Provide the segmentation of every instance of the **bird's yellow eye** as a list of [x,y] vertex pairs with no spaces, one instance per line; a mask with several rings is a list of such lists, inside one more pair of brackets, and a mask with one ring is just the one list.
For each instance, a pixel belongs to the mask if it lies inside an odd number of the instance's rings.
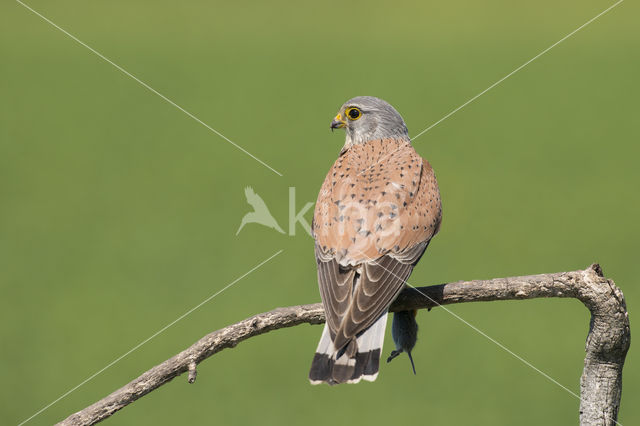
[[355,107],[351,107],[346,110],[346,114],[349,118],[350,120],[354,121],[360,118],[362,115],[361,111],[357,108]]

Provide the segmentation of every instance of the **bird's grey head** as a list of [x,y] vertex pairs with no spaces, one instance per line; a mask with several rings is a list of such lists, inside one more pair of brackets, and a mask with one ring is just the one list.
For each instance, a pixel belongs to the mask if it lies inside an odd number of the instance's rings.
[[345,128],[346,132],[346,137],[345,148],[372,140],[395,137],[405,139],[409,142],[408,130],[400,114],[390,104],[383,100],[375,97],[367,96],[360,96],[351,99],[343,104],[337,115],[331,123],[331,129],[341,128]]

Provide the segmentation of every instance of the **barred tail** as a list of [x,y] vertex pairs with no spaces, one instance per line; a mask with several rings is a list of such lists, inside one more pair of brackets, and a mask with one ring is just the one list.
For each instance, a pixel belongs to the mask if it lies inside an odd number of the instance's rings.
[[[376,322],[357,338],[355,342],[351,341],[349,345],[356,344],[356,351],[347,350],[339,357],[331,339],[329,330],[326,324],[312,363],[309,376],[311,384],[327,383],[331,385],[342,383],[357,383],[362,379],[373,382],[377,377],[379,368],[379,362],[383,344],[387,320],[387,312],[376,321]],[[349,353],[354,353],[350,358]]]

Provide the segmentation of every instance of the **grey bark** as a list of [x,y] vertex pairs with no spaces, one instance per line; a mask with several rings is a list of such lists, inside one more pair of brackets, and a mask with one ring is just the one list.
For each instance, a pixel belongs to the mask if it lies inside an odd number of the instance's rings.
[[[405,289],[391,306],[391,311],[431,308],[441,305],[467,302],[528,299],[547,297],[577,298],[588,308],[591,314],[590,326],[586,344],[586,356],[580,384],[580,425],[613,425],[617,423],[622,385],[622,369],[630,341],[629,319],[623,294],[615,285],[613,281],[605,278],[599,265],[595,264],[585,270],[486,280],[462,281],[425,287]],[[126,385],[93,404],[61,421],[58,425],[92,425],[109,417],[119,410],[183,373],[188,372],[188,382],[193,383],[196,377],[196,366],[205,359],[226,348],[232,348],[244,340],[277,329],[290,327],[305,323],[320,324],[325,322],[324,312],[320,303],[275,309],[252,317],[206,335],[190,347],[146,372]]]

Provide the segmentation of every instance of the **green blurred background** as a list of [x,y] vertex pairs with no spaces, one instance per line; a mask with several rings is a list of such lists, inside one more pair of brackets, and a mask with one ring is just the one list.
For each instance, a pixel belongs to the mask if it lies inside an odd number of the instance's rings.
[[[283,253],[29,422],[35,426],[53,423],[99,399],[211,331],[273,307],[319,301],[311,238],[298,227],[295,237],[252,224],[235,235],[242,216],[250,210],[242,190],[252,185],[285,230],[288,216],[288,187],[296,187],[298,209],[314,198],[345,137],[329,131],[329,122],[345,99],[364,94],[385,98],[402,113],[413,136],[612,4],[607,1],[525,2],[459,0],[452,2],[230,2],[32,1],[28,4],[281,172],[283,177],[271,172],[17,3],[9,1],[0,5],[0,314],[0,424],[19,423],[281,248]],[[640,70],[638,6],[626,1],[415,141],[416,150],[431,162],[438,175],[444,206],[444,226],[411,278],[414,285],[581,269],[597,260],[625,293],[632,319],[637,298],[639,219],[638,74]],[[257,337],[202,363],[194,386],[182,376],[116,414],[106,424],[395,424],[576,424],[579,401],[440,308],[418,315],[422,334],[414,354],[419,375],[412,376],[407,358],[382,366],[378,382],[332,388],[309,386],[306,376],[322,328],[301,326]],[[569,388],[578,393],[589,314],[576,300],[536,300],[451,306],[455,312]],[[633,347],[626,361],[620,423],[640,424],[638,357]]]

